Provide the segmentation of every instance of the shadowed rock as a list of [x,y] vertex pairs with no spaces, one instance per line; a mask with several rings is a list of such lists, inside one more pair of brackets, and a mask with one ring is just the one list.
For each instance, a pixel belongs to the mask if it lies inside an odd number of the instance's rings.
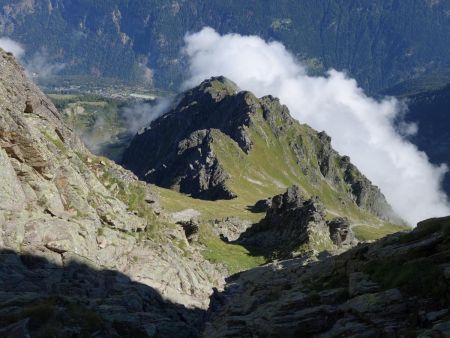
[[63,265],[56,265],[42,257],[5,250],[0,250],[0,334],[4,337],[170,337],[200,337],[204,311],[199,309],[189,309],[181,305],[173,303],[163,298],[158,291],[146,285],[132,281],[129,277],[116,271],[96,269],[81,257],[74,256],[64,261]]
[[267,251],[270,258],[286,258],[301,255],[314,255],[322,251],[332,251],[344,245],[351,246],[357,244],[351,232],[348,220],[343,218],[336,218],[330,221],[326,221],[326,208],[318,197],[308,198],[299,186],[291,186],[285,193],[277,195],[270,199],[271,205],[263,219],[258,223],[253,225],[243,232],[236,242],[249,247],[257,247]]
[[448,310],[450,303],[450,240],[450,217],[422,221],[412,232],[391,235],[374,243],[360,245],[342,254],[307,264],[302,257],[277,262],[241,273],[229,278],[225,292],[213,294],[207,321],[203,335],[208,338],[223,337],[399,337],[407,336],[422,337],[447,337],[450,325]]

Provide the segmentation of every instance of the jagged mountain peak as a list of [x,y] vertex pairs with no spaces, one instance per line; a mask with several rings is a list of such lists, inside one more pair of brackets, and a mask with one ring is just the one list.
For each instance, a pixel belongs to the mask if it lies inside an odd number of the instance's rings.
[[[182,114],[185,116],[177,116],[174,118],[196,123],[194,125],[188,124],[187,126],[199,129],[206,128],[216,128],[225,131],[238,128],[243,125],[248,125],[252,116],[256,117],[258,114],[267,120],[274,118],[275,113],[282,115],[285,120],[291,118],[288,108],[280,103],[279,99],[270,95],[259,98],[250,91],[241,90],[233,81],[223,76],[217,76],[204,80],[198,85],[188,90],[181,94],[177,105],[169,112],[163,118],[168,119],[167,115]],[[242,147],[245,152],[245,147]]]
[[[233,139],[245,153],[251,150],[252,143],[244,128],[250,125],[252,116],[262,111],[258,99],[250,92],[241,91],[233,82],[224,77],[214,77],[204,81],[198,86],[183,93],[176,107],[151,123],[150,127],[142,133],[136,136],[129,148],[124,155],[123,164],[145,180],[188,193],[194,197],[212,199],[225,199],[236,197],[224,184],[228,176],[221,168],[211,147],[213,140],[213,130],[218,130]],[[154,155],[148,157],[149,152]]]
[[217,76],[209,78],[203,81],[198,85],[192,88],[185,91],[181,96],[179,100],[178,107],[182,107],[186,106],[195,102],[199,103],[206,104],[213,102],[218,102],[226,98],[232,97],[237,95],[241,93],[240,89],[234,82],[223,76]]
[[195,87],[194,92],[196,88],[199,92],[200,91],[206,92],[213,96],[219,95],[217,94],[222,93],[224,95],[234,95],[241,91],[237,84],[232,81],[224,76],[215,76],[203,81],[199,86]]

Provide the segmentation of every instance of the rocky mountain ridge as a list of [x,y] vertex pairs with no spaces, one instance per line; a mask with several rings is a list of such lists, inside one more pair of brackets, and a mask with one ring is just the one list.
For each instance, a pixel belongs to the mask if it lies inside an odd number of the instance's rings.
[[[181,192],[191,194],[194,198],[217,199],[227,199],[237,197],[226,187],[225,182],[229,175],[223,171],[211,147],[213,137],[210,129],[219,129],[226,125],[224,132],[235,140],[243,150],[250,151],[251,143],[243,128],[250,123],[250,118],[235,108],[247,100],[244,94],[239,96],[235,102],[230,101],[231,95],[237,94],[239,90],[235,84],[224,78],[220,78],[215,87],[209,82],[205,82],[182,97],[174,112],[170,112],[155,121],[147,128],[136,136],[131,145],[124,155],[123,164],[138,174],[141,178],[158,185],[174,188]],[[208,114],[207,112],[215,102],[219,104],[218,110],[223,109],[225,114]],[[177,114],[178,110],[183,113]],[[200,111],[195,110],[199,107]]]
[[[338,209],[351,204],[356,208],[360,208],[383,220],[401,223],[378,188],[371,183],[350,161],[348,157],[339,155],[331,146],[331,138],[324,132],[318,133],[307,126],[299,123],[290,116],[288,108],[270,95],[259,99],[250,92],[242,91],[231,81],[223,77],[216,77],[205,81],[198,86],[182,94],[176,105],[168,112],[154,121],[146,128],[137,134],[124,154],[123,164],[138,175],[143,180],[187,194],[195,198],[214,200],[221,199],[231,199],[239,196],[238,188],[233,190],[231,182],[238,176],[255,190],[263,186],[275,185],[274,193],[293,184],[300,184],[311,195],[329,195],[328,202],[333,199]],[[256,163],[249,163],[250,156],[258,157],[266,153],[267,157]],[[274,161],[279,167],[270,172],[268,161]],[[243,168],[255,169],[246,176]],[[280,159],[269,158],[272,152],[278,155]],[[231,168],[235,162],[241,164],[239,168]],[[285,187],[281,181],[290,182]]]

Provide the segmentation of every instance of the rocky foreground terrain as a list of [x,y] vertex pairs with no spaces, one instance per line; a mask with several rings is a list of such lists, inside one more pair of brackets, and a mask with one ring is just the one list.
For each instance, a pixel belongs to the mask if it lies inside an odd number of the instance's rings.
[[[150,336],[156,331],[161,336],[192,336],[198,329],[186,308],[207,309],[212,288],[223,284],[223,267],[213,265],[204,259],[198,250],[188,244],[183,228],[167,221],[168,215],[156,216],[158,201],[148,186],[139,182],[133,174],[105,159],[99,159],[87,151],[81,142],[63,122],[61,115],[39,89],[26,78],[23,71],[10,54],[0,51],[0,244],[2,250],[0,257],[0,322],[2,327],[20,322],[19,328],[29,327],[33,337],[66,336],[87,336],[98,331],[97,336],[134,336],[139,334]],[[9,336],[7,329],[0,336]]]
[[372,244],[361,244],[343,254],[308,263],[302,258],[280,261],[233,276],[228,279],[225,291],[213,295],[203,337],[450,337],[450,217],[422,221],[412,232],[394,234]]
[[[449,337],[450,218],[436,219],[423,222],[412,232],[394,234],[374,243],[359,243],[352,230],[354,219],[365,216],[373,225],[395,216],[382,195],[349,161],[332,150],[327,135],[294,123],[284,107],[274,98],[257,99],[249,93],[238,93],[226,79],[211,79],[187,94],[178,107],[188,115],[179,123],[187,129],[177,140],[165,139],[179,148],[180,153],[162,152],[164,142],[160,143],[160,155],[168,155],[157,164],[156,177],[169,173],[170,180],[190,182],[187,187],[208,195],[228,191],[236,202],[230,209],[245,215],[238,207],[245,205],[254,218],[218,217],[219,211],[230,207],[229,200],[208,201],[188,199],[195,207],[206,203],[215,216],[193,209],[169,213],[155,187],[138,180],[134,174],[109,160],[92,155],[66,124],[54,106],[26,76],[12,56],[0,50],[0,337],[308,337],[363,337],[400,336]],[[246,172],[245,182],[236,180],[236,172],[224,155],[223,148],[234,154],[249,168],[266,162],[253,157],[266,152],[271,156],[281,149],[293,172],[288,179],[281,175],[276,189],[255,188],[250,199],[244,189],[269,182],[274,174],[268,166],[262,166],[259,184],[255,182],[255,169]],[[211,103],[220,103],[224,113],[236,112],[235,124],[223,129],[227,114],[219,124],[211,124],[220,114],[212,115],[200,131],[187,123],[197,111],[206,114],[202,109],[196,110],[190,95]],[[238,253],[248,259],[260,255],[268,264],[243,271],[242,265],[233,270],[220,255],[235,259]],[[289,148],[278,148],[272,137],[279,126],[278,138],[289,142],[285,128],[292,124],[298,138]],[[147,141],[142,159],[149,164],[148,150],[153,148],[152,124],[135,142]],[[198,168],[198,176],[219,184],[198,185],[199,181],[184,173],[193,159]],[[176,121],[173,111],[157,122]],[[220,166],[227,179],[214,181]],[[297,149],[298,158],[284,153],[283,149]],[[170,195],[179,200],[187,198],[171,190]],[[164,163],[172,170],[179,164],[181,172],[165,170]],[[236,109],[227,109],[224,102],[234,103]],[[223,137],[227,129],[234,143]],[[295,164],[304,172],[297,175]]]

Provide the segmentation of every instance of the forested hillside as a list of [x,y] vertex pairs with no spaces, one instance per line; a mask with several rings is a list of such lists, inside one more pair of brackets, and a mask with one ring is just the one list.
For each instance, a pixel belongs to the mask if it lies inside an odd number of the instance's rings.
[[363,0],[309,0],[300,2],[292,0],[268,1],[247,1],[227,0],[215,1],[109,0],[98,1],[82,0],[0,0],[0,35],[11,37],[24,45],[30,58],[34,52],[45,50],[51,61],[65,63],[60,76],[88,74],[97,77],[110,77],[133,82],[139,81],[151,82],[158,88],[178,88],[183,76],[184,61],[180,54],[185,33],[196,31],[207,25],[223,33],[257,34],[267,39],[280,40],[301,59],[311,66],[313,72],[320,72],[331,67],[347,71],[367,90],[374,92],[420,74],[437,72],[450,66],[450,35],[446,33],[450,30],[450,1],[414,0],[409,1],[389,0],[376,0],[368,2]]

